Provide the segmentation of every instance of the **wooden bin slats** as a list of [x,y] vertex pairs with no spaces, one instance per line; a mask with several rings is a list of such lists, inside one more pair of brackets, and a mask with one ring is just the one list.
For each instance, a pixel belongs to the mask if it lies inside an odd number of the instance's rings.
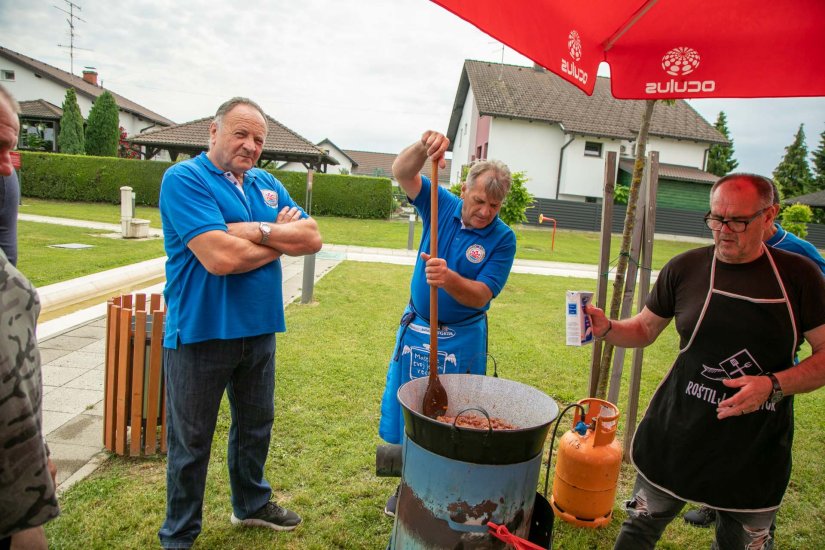
[[[160,294],[152,294],[148,300],[145,294],[115,296],[107,302],[106,364],[104,382],[104,427],[103,440],[105,448],[117,454],[139,456],[142,452],[147,455],[154,454],[158,448],[158,409],[160,405],[160,451],[165,453],[165,397],[162,368],[163,325],[165,310]],[[147,388],[144,384],[147,347],[147,337],[151,338],[148,367],[149,384]],[[152,315],[152,334],[146,333],[148,314]],[[144,396],[147,402],[144,410]]]

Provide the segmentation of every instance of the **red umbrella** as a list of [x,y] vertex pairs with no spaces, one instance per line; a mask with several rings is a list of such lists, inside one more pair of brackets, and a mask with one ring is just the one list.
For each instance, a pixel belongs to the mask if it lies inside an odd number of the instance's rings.
[[825,0],[726,0],[719,2],[692,0],[432,0],[493,37],[572,83],[590,95],[595,85],[598,66],[603,61],[610,65],[613,96],[624,99],[655,99],[725,97],[785,97],[825,95]]

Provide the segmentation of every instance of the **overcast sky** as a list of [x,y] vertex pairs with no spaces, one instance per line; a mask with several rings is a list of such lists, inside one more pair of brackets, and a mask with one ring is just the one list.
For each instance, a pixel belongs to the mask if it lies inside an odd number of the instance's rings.
[[[126,3],[97,0],[73,0],[82,9],[76,12],[85,22],[76,22],[76,50],[74,72],[80,75],[84,66],[95,66],[104,86],[174,121],[183,122],[212,115],[221,101],[239,94],[257,100],[270,115],[313,142],[328,138],[341,148],[395,153],[416,139],[428,127],[446,132],[464,59],[473,59],[527,65],[532,63],[428,0],[269,0],[240,3],[217,0],[144,0]],[[800,124],[804,122],[809,152],[819,146],[825,123],[825,98],[748,100],[692,100],[693,107],[713,125],[720,110],[726,112],[740,170],[770,175],[784,154]],[[64,0],[0,0],[0,45],[68,71],[70,67],[68,49],[57,46],[69,44],[68,16],[54,7],[69,10]]]

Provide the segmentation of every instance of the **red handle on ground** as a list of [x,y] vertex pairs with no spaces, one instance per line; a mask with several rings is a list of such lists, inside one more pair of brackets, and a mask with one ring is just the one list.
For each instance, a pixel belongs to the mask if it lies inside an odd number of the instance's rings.
[[545,549],[511,533],[509,531],[505,526],[495,524],[492,522],[488,522],[487,525],[492,535],[509,545],[513,546],[517,550],[545,550]]

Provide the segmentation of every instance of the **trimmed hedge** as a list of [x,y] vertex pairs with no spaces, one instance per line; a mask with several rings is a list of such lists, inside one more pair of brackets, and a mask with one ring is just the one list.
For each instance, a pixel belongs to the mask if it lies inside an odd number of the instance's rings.
[[30,152],[21,151],[21,193],[26,196],[54,200],[120,203],[120,186],[130,186],[136,194],[137,205],[157,206],[158,202],[160,182],[164,172],[173,164],[169,162],[143,161],[117,158]]
[[[54,200],[119,203],[121,186],[128,185],[134,189],[137,204],[157,207],[161,180],[164,172],[174,163],[167,162],[21,151],[21,191],[24,196]],[[358,218],[386,219],[393,212],[392,185],[388,178],[316,173],[313,180],[312,214]],[[306,172],[270,171],[286,188],[295,201],[303,207],[306,195]]]
[[[316,173],[313,178],[311,214],[322,216],[335,216],[368,219],[387,219],[394,210],[391,179],[386,178],[332,174]],[[294,200],[306,209],[306,173],[271,170],[270,172],[284,185]]]

